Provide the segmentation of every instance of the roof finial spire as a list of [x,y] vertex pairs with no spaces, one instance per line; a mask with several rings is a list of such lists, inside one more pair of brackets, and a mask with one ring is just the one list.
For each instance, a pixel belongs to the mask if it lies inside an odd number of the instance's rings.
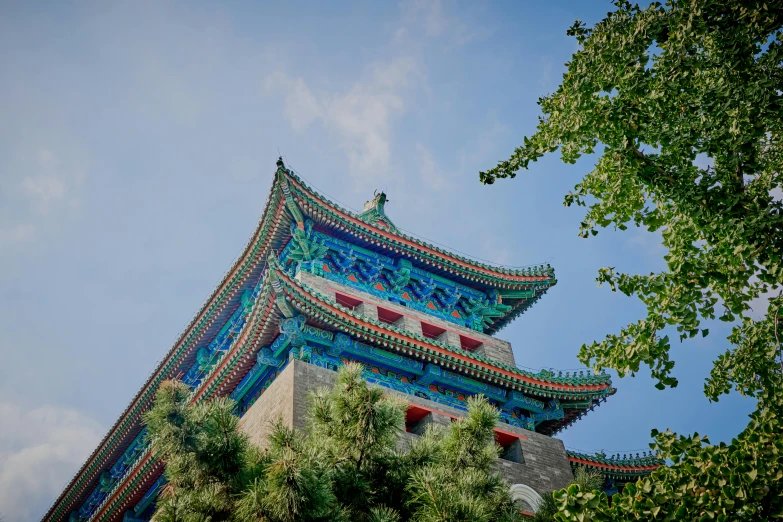
[[385,204],[388,200],[386,195],[383,191],[379,192],[378,192],[377,188],[374,192],[374,198],[364,203],[364,212],[374,209],[383,214]]
[[374,192],[374,198],[364,203],[363,211],[359,214],[359,218],[366,222],[386,230],[397,232],[396,228],[386,216],[384,207],[385,203],[389,201],[385,193],[376,189]]

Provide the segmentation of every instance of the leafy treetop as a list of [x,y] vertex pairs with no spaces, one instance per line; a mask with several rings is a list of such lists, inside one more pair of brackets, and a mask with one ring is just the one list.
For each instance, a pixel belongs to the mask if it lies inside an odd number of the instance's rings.
[[607,17],[590,28],[577,21],[568,32],[579,44],[555,93],[538,100],[543,112],[536,130],[509,159],[479,175],[484,184],[511,176],[546,154],[559,150],[563,161],[574,164],[582,154],[600,153],[595,166],[565,198],[565,204],[587,208],[579,233],[586,238],[608,226],[624,231],[630,224],[661,234],[667,269],[647,275],[619,273],[612,266],[600,269],[597,280],[615,291],[638,296],[647,308],[647,316],[598,342],[582,346],[579,359],[597,369],[614,368],[622,376],[648,365],[660,389],[677,385],[667,329],[676,329],[681,340],[710,333],[701,322],[717,318],[733,325],[726,352],[716,360],[704,392],[713,401],[733,389],[757,399],[758,405],[747,428],[729,445],[711,446],[705,437],[655,433],[657,447],[675,463],[628,488],[609,508],[604,498],[575,486],[560,494],[563,520],[631,520],[637,517],[673,520],[750,520],[783,515],[783,462],[779,421],[783,408],[780,390],[783,367],[781,309],[783,302],[778,291],[783,279],[783,153],[783,2],[774,0],[672,0],[643,7],[619,0]]

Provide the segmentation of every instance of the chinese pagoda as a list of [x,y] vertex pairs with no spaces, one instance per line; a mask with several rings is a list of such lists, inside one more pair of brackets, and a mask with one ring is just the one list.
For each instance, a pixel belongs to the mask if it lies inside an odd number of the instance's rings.
[[653,457],[622,458],[566,452],[562,442],[554,436],[615,393],[608,374],[535,372],[517,368],[510,344],[494,336],[546,293],[557,281],[549,265],[517,270],[491,266],[452,253],[400,232],[385,213],[386,194],[376,194],[361,213],[352,213],[313,191],[280,160],[262,217],[245,250],[101,442],[44,516],[44,522],[138,522],[151,520],[157,495],[165,483],[164,464],[151,456],[140,417],[150,406],[160,383],[168,379],[180,379],[192,388],[193,403],[227,395],[236,402],[241,428],[254,443],[263,445],[272,420],[280,418],[294,426],[303,427],[308,391],[331,384],[338,368],[350,360],[363,363],[367,380],[405,398],[409,405],[401,447],[430,423],[446,424],[466,413],[466,398],[477,393],[486,396],[501,412],[495,438],[502,449],[500,469],[523,508],[533,512],[541,495],[565,486],[573,478],[572,469],[582,466],[602,471],[609,492],[663,464]]

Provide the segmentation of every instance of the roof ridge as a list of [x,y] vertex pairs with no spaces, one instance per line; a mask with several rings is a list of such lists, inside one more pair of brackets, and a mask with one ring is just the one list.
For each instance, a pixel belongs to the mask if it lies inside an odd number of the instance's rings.
[[[388,230],[378,227],[382,231],[393,234],[399,238],[413,242],[421,246],[437,252],[484,269],[511,276],[532,277],[547,277],[555,281],[554,270],[549,263],[545,263],[516,268],[505,267],[501,265],[484,262],[475,258],[465,255],[431,243],[426,240],[407,234],[392,224],[381,207],[381,213],[375,208],[370,208],[358,213],[343,207],[338,203],[310,186],[298,175],[284,164],[281,157],[278,161],[278,172],[290,178],[310,193],[336,209],[364,222],[371,226],[376,226],[375,222],[381,214],[390,226]],[[376,194],[376,198],[381,195],[385,197],[384,193]]]
[[572,458],[580,459],[581,460],[609,466],[630,467],[640,467],[659,466],[664,465],[666,461],[658,455],[651,452],[648,455],[645,451],[641,457],[637,451],[635,458],[632,454],[627,457],[625,453],[621,458],[618,454],[607,457],[604,452],[597,452],[593,455],[587,454],[572,450],[567,450],[567,455]]

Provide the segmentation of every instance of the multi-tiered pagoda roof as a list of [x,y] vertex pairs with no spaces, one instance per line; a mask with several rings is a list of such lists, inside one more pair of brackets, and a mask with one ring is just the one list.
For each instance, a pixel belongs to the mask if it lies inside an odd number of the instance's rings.
[[325,366],[349,339],[354,353],[365,350],[400,371],[378,376],[379,385],[412,387],[416,379],[458,406],[469,393],[484,393],[505,409],[501,421],[546,434],[554,434],[591,410],[615,391],[607,374],[538,372],[524,370],[481,354],[470,339],[456,345],[425,331],[411,331],[385,318],[363,315],[355,307],[304,283],[296,274],[299,269],[358,288],[377,297],[475,332],[478,342],[497,332],[534,303],[557,282],[551,266],[511,269],[493,266],[460,256],[399,231],[384,213],[385,194],[378,194],[361,213],[350,212],[316,193],[280,161],[262,217],[248,244],[216,289],[44,517],[45,522],[115,521],[122,517],[131,522],[148,507],[162,483],[163,464],[152,457],[145,439],[140,416],[150,407],[157,388],[166,379],[181,379],[193,388],[193,402],[231,395],[245,409],[263,389],[262,381],[272,379],[296,336],[327,348],[320,358]]

